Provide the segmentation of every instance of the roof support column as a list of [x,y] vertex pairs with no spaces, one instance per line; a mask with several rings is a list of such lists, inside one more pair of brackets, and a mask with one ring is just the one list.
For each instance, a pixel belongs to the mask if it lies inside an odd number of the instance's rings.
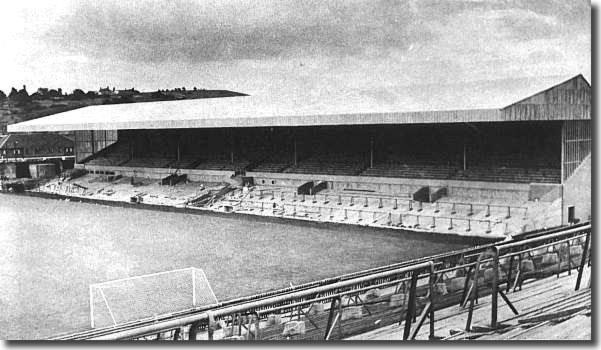
[[94,137],[95,131],[93,130],[90,131],[91,139],[91,153],[93,154],[97,153],[95,151],[95,139]]
[[464,139],[463,150],[463,170],[465,171],[467,168],[467,147],[466,142]]
[[560,173],[561,193],[561,225],[564,225],[565,220],[564,219],[565,214],[564,203],[564,187],[565,167],[565,163],[566,159],[565,155],[566,149],[565,150],[566,132],[566,123],[564,120],[561,125],[561,146],[560,165],[561,169]]
[[229,132],[230,136],[230,161],[233,165],[234,161],[234,142],[235,138],[234,137],[233,130]]
[[132,135],[128,135],[129,153],[128,155],[129,157],[128,161],[129,160],[133,159],[134,147],[134,143],[132,141],[133,136]]
[[371,136],[370,141],[370,168],[373,168],[374,162],[374,140],[373,136]]
[[177,161],[179,162],[181,160],[181,156],[180,141],[180,136],[178,136],[177,139]]
[[297,152],[297,144],[296,135],[294,135],[293,139],[293,143],[294,155],[293,153],[294,161],[294,166],[297,166],[298,159]]
[[565,135],[566,123],[564,120],[561,124],[561,133],[560,137],[561,141],[560,167],[561,171],[561,181],[562,185],[564,183],[565,171],[565,143],[566,137]]

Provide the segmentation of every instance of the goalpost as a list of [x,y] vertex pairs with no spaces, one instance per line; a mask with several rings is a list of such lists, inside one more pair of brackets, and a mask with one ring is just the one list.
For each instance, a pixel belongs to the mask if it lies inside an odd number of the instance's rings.
[[112,326],[134,321],[151,318],[167,314],[191,309],[202,306],[216,304],[218,301],[203,270],[192,267],[119,279],[90,285],[89,290],[90,323],[92,328]]

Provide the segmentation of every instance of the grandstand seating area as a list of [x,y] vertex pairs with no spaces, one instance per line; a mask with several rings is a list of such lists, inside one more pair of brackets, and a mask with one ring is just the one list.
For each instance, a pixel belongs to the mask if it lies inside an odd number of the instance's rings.
[[138,158],[134,158],[122,164],[122,166],[131,167],[138,167],[159,168],[168,167],[171,162],[172,164],[173,159],[166,158],[144,157],[140,157]]
[[428,160],[406,159],[397,158],[395,159],[389,159],[380,162],[376,162],[373,167],[367,169],[360,174],[363,176],[391,177],[410,178],[441,179],[447,179],[454,175],[457,170],[457,167],[444,162],[433,160]]
[[292,166],[284,170],[285,173],[301,173],[316,174],[339,175],[352,176],[360,174],[366,166],[365,162],[360,155],[352,154],[342,154],[328,155],[318,154],[298,162],[296,166]]
[[463,180],[476,181],[489,181],[500,182],[523,183],[560,183],[561,171],[559,168],[542,168],[534,169],[530,168],[502,167],[474,166],[464,171],[463,170],[459,170],[454,178]]
[[196,167],[196,169],[209,170],[232,171],[243,171],[252,163],[248,160],[236,160],[232,163],[230,159],[209,159],[200,162]]
[[[283,154],[274,155],[260,161],[252,161],[248,159],[235,160],[233,164],[230,159],[207,159],[202,161],[200,157],[190,156],[184,156],[178,161],[171,158],[161,157],[138,157],[128,160],[127,151],[127,145],[115,144],[112,149],[88,161],[88,165],[106,165],[134,167],[196,169],[234,171],[241,171],[250,170],[258,172],[320,174],[335,175],[429,179],[449,179],[473,181],[505,182],[514,183],[560,183],[560,167],[549,167],[546,163],[526,165],[519,162],[504,162],[493,164],[478,164],[469,166],[467,170],[463,170],[457,165],[441,161],[417,159],[389,159],[376,162],[373,167],[367,167],[366,161],[359,155],[346,155],[342,154],[326,155],[315,155],[300,161],[296,166],[291,165],[291,157]],[[508,166],[502,164],[514,164]]]
[[278,173],[283,171],[291,165],[293,161],[291,155],[279,153],[269,156],[260,162],[254,167],[253,166],[252,171],[259,172],[263,172]]
[[170,167],[174,168],[183,169],[192,169],[196,167],[201,161],[198,157],[192,156],[184,156],[179,158],[181,159],[178,162],[177,160],[170,164]]
[[[521,183],[560,183],[560,144],[547,136],[557,134],[559,129],[540,130],[540,125],[508,125],[503,128],[479,125],[477,132],[461,126],[404,126],[380,128],[375,139],[370,129],[342,128],[309,128],[274,130],[266,128],[240,131],[214,130],[210,132],[205,130],[191,131],[179,138],[173,135],[149,131],[121,135],[119,141],[88,161],[88,165],[96,165],[213,170],[242,172],[247,171],[270,173],[317,174],[327,175],[474,181]],[[373,155],[373,166],[369,167],[368,154]],[[130,160],[130,144],[132,150],[138,150]],[[183,155],[180,160],[176,162],[177,154]],[[467,169],[463,170],[463,161],[467,163]],[[295,152],[298,160],[294,165]]]

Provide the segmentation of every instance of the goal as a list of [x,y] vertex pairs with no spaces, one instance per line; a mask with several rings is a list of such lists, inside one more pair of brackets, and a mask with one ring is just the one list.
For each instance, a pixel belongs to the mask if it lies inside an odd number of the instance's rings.
[[98,328],[118,325],[139,320],[155,318],[159,316],[184,311],[202,306],[216,304],[218,301],[203,270],[193,267],[120,279],[101,283],[91,284],[89,288],[90,308],[90,320],[92,328]]

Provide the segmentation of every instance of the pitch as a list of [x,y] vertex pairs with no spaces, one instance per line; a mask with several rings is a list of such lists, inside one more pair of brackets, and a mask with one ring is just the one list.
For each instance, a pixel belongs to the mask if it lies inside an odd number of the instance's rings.
[[224,300],[360,270],[465,247],[467,243],[450,243],[444,238],[358,227],[342,226],[336,227],[302,223],[270,222],[260,218],[237,216],[226,217],[153,211],[0,194],[0,254],[5,260],[0,266],[0,309],[4,310],[0,318],[0,339],[37,339],[89,328],[89,285],[110,280],[194,266],[204,270],[217,298]]

